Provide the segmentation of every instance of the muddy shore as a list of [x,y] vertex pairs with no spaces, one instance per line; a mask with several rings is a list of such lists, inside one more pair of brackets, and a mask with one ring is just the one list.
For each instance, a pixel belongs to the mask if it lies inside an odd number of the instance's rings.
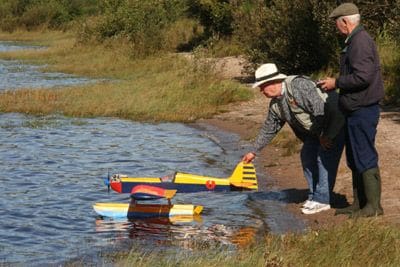
[[[334,190],[335,195],[333,208],[327,211],[312,215],[305,215],[301,213],[300,209],[307,196],[307,185],[302,171],[298,152],[289,156],[285,156],[285,149],[270,145],[265,148],[255,161],[257,172],[262,173],[262,177],[270,177],[266,182],[267,190],[278,190],[288,192],[287,209],[300,219],[305,220],[311,228],[329,227],[348,220],[346,215],[334,216],[334,208],[343,207],[352,202],[351,172],[347,167],[344,152],[341,159],[336,184]],[[385,214],[378,219],[400,225],[400,180],[397,176],[400,172],[400,108],[389,108],[382,105],[382,110],[376,142],[382,179],[382,204]],[[257,98],[248,102],[227,106],[227,112],[217,115],[210,119],[201,120],[200,122],[209,124],[222,130],[238,134],[242,140],[250,141],[255,138],[267,112],[269,100],[260,94],[256,94]],[[240,59],[230,58],[221,65],[224,70],[224,78],[231,78],[245,80],[240,70]],[[284,128],[288,133],[292,134],[290,128]],[[229,68],[230,63],[233,67]]]

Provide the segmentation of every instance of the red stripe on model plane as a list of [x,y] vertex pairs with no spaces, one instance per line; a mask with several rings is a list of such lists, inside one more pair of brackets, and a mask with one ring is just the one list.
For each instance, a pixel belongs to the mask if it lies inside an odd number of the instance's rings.
[[133,187],[131,191],[131,194],[139,193],[152,195],[153,196],[165,197],[165,191],[167,191],[163,188],[153,186],[145,185],[138,185],[134,187]]

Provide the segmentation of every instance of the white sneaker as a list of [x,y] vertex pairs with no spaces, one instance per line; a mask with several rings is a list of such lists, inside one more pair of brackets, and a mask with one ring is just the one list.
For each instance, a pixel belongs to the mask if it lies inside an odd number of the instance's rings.
[[314,202],[311,200],[307,200],[302,204],[302,208],[306,208],[312,204]]
[[301,209],[302,213],[305,214],[314,214],[323,211],[328,210],[332,207],[328,204],[320,203],[315,201],[311,201],[312,203],[308,205],[308,206]]

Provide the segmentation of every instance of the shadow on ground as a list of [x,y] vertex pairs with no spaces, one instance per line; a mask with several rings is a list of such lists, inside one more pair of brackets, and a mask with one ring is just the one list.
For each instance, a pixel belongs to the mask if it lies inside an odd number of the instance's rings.
[[[303,203],[307,199],[308,195],[308,189],[302,189],[290,188],[292,189],[287,189],[280,191],[258,192],[252,195],[252,199],[263,200],[268,200],[284,202],[284,203],[291,204],[293,203],[298,204]],[[345,195],[336,193],[333,193],[333,203],[331,203],[332,208],[342,208],[346,207],[350,205]]]

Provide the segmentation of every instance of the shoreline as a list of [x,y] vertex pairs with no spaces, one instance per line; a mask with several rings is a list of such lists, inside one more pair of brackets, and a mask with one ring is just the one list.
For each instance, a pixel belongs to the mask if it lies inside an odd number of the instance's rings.
[[[300,212],[301,204],[306,200],[308,188],[302,170],[298,151],[289,156],[283,156],[285,149],[269,144],[255,159],[256,168],[261,177],[268,177],[267,181],[262,181],[266,186],[267,190],[276,190],[285,192],[288,197],[285,201],[287,211],[300,220],[305,221],[308,228],[313,229],[329,228],[349,220],[346,215],[334,216],[335,208],[340,208],[352,203],[352,195],[351,174],[346,165],[345,153],[343,153],[339,167],[334,192],[334,203],[330,210],[310,215],[305,215]],[[400,133],[400,108],[388,109],[383,106],[377,136],[376,144],[380,159],[380,166],[382,178],[382,204],[385,214],[376,218],[392,224],[400,225],[400,182],[397,178],[400,168],[397,163],[400,156],[400,140],[394,140]],[[229,106],[226,113],[218,114],[210,119],[202,119],[198,122],[209,124],[224,131],[231,132],[239,135],[241,139],[249,142],[258,134],[258,130],[264,119],[269,101],[260,95],[251,101]],[[287,131],[292,132],[286,125]]]
[[[215,126],[223,130],[236,133],[244,140],[249,140],[255,137],[261,124],[265,118],[269,102],[257,92],[253,100],[246,102],[238,102],[221,107],[221,103],[216,107],[205,105],[200,105],[204,97],[212,99],[224,97],[225,93],[215,94],[214,85],[210,90],[199,95],[192,101],[185,103],[174,100],[182,98],[181,94],[187,93],[186,87],[180,82],[188,77],[182,77],[178,67],[175,72],[157,73],[165,79],[158,84],[168,81],[169,86],[162,93],[173,92],[177,94],[165,95],[158,100],[149,93],[148,88],[155,88],[153,82],[154,73],[148,76],[140,76],[141,88],[137,87],[135,91],[130,90],[131,84],[127,83],[110,89],[107,84],[101,84],[94,88],[70,89],[70,94],[59,98],[56,93],[63,94],[67,90],[53,91],[41,91],[35,90],[32,98],[29,91],[18,91],[21,95],[20,102],[15,102],[18,98],[11,94],[9,101],[4,101],[11,109],[2,112],[14,112],[40,114],[63,113],[68,116],[83,117],[106,116],[133,119],[135,113],[144,121],[161,113],[159,121],[179,121],[177,117],[168,118],[163,112],[171,113],[169,106],[181,105],[172,114],[181,116],[193,103],[198,104],[189,114],[189,123],[195,122],[197,117],[206,117],[223,109],[227,112],[214,115],[209,119],[202,119],[198,120]],[[306,219],[312,225],[321,225],[347,220],[346,216],[333,216],[334,209],[318,214],[303,216],[299,209],[306,196],[307,186],[301,168],[298,154],[283,156],[285,149],[277,146],[267,146],[255,161],[257,171],[265,177],[274,177],[265,182],[268,189],[286,190],[289,194],[288,207],[297,217]],[[378,127],[377,142],[382,178],[382,203],[385,213],[382,219],[400,224],[400,181],[397,176],[400,171],[400,164],[397,163],[400,158],[400,129],[400,107],[389,111],[385,106]],[[95,47],[89,50],[83,47],[77,48],[72,46],[73,38],[53,33],[49,35],[50,41],[56,48],[49,54],[56,64],[62,64],[55,69],[75,71],[84,75],[85,71],[93,70],[93,62],[85,59],[98,51],[107,51],[100,47]],[[217,59],[214,71],[220,76],[217,80],[233,80],[242,81],[240,87],[234,83],[222,83],[223,88],[230,89],[233,98],[237,90],[246,89],[244,82],[253,80],[242,73],[246,63],[244,58],[238,57],[227,57]],[[351,175],[346,166],[344,156],[342,158],[334,191],[341,203],[352,202]],[[112,69],[106,64],[96,65],[96,75],[101,74],[128,78],[137,83],[136,77],[132,76],[132,70],[136,70],[142,75],[141,69],[129,60],[125,62],[122,58]],[[152,58],[147,67],[160,69],[160,63],[157,58]],[[25,59],[35,59],[48,56],[36,53],[25,55]],[[103,61],[108,62],[110,58],[115,58],[115,53],[108,51],[107,55],[103,56]],[[156,99],[149,112],[149,103],[144,100],[139,102],[134,100],[143,98],[151,100]],[[65,57],[65,51],[72,51],[76,49],[76,53],[72,58]],[[91,103],[91,110],[83,112],[82,107],[87,103]],[[60,107],[64,108],[63,100],[69,105],[69,112],[63,111]],[[180,93],[167,89],[172,88],[176,89],[179,84],[182,88]],[[131,100],[129,105],[120,105],[121,101]],[[170,67],[170,61],[163,61],[161,65]],[[203,82],[198,82],[198,89],[203,89]],[[107,107],[106,112],[102,111],[99,106]],[[165,96],[169,97],[169,102],[165,105]],[[201,92],[203,90],[191,90],[191,92]],[[70,67],[79,65],[78,70]],[[197,73],[202,77],[205,73]],[[37,106],[42,106],[41,112]],[[16,56],[15,53],[7,56]],[[141,108],[136,104],[142,104]],[[159,94],[159,90],[154,90]]]
[[[301,204],[306,200],[308,187],[303,177],[298,153],[288,156],[280,156],[284,149],[272,145],[266,147],[256,158],[254,163],[256,168],[258,179],[263,178],[267,179],[263,181],[258,181],[266,191],[275,191],[284,192],[287,198],[282,200],[276,200],[285,204],[285,211],[292,215],[300,221],[304,221],[307,228],[316,229],[322,227],[336,224],[345,221],[346,216],[334,216],[334,208],[329,211],[311,215],[305,215],[300,212]],[[246,127],[252,128],[254,126],[241,124],[239,127],[234,122],[212,118],[201,120],[202,123],[205,123],[227,132],[231,132],[239,135],[242,140],[247,140],[250,134],[245,131]]]

